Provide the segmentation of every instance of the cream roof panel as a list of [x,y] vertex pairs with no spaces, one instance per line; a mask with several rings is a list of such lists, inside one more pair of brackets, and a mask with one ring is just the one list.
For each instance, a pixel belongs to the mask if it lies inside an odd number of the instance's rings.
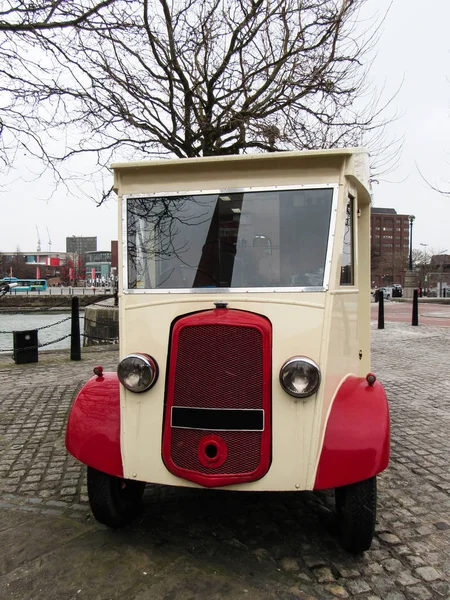
[[191,163],[199,161],[204,164],[207,163],[245,161],[259,161],[272,160],[279,157],[287,159],[294,158],[319,157],[336,155],[339,156],[348,156],[354,154],[361,154],[367,153],[367,149],[360,147],[356,148],[342,148],[328,149],[278,152],[270,153],[261,153],[237,155],[226,155],[186,158],[180,159],[158,159],[149,161],[123,162],[114,163],[110,166],[115,170],[120,169],[132,169],[164,165],[168,167],[175,165],[179,165]]
[[343,148],[345,149],[314,150],[242,155],[230,155],[179,159],[157,160],[113,164],[115,178],[114,187],[119,194],[157,193],[193,190],[224,189],[284,185],[333,183],[341,180],[342,175],[347,175],[353,179],[358,188],[368,196],[368,153],[364,148]]

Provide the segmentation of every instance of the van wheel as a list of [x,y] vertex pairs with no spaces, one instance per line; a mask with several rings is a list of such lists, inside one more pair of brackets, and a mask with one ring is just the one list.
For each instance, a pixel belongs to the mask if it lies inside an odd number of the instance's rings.
[[119,528],[129,523],[138,511],[141,502],[146,483],[124,479],[101,472],[89,466],[87,472],[87,484],[89,501],[92,512],[97,521],[112,528]]
[[376,520],[376,509],[377,495],[376,476],[372,478],[341,487],[335,489],[336,513],[339,532],[342,545],[345,549],[352,553],[360,553],[370,548],[374,533]]

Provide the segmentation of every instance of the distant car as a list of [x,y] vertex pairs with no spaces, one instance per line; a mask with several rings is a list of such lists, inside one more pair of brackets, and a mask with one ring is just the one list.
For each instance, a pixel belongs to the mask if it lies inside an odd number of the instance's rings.
[[375,301],[378,301],[380,293],[381,294],[383,294],[384,299],[390,299],[391,297],[391,292],[390,288],[383,287],[379,287],[375,292]]
[[403,296],[403,292],[402,287],[400,284],[393,284],[392,287],[392,296],[393,298],[397,297],[401,297]]

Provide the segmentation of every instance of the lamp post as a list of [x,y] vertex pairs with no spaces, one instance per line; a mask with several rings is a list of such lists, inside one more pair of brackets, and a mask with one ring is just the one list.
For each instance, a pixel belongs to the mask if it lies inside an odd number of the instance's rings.
[[[427,253],[427,248],[428,244],[424,243],[420,243],[420,246],[424,247],[424,257],[422,263],[422,268],[423,284],[424,282],[423,288],[425,288],[425,293],[428,293],[426,292],[428,281],[428,274]],[[421,285],[421,289],[422,291],[422,287]]]
[[412,234],[413,224],[415,217],[416,216],[410,215],[408,217],[410,227],[409,244],[409,270],[411,273],[413,269],[412,256]]
[[76,265],[75,267],[76,261],[76,236],[72,234],[73,242],[72,263],[72,274],[71,283],[72,287],[75,283],[76,275]]
[[440,273],[439,280],[439,297],[443,297],[443,290],[442,285],[444,266],[444,258],[447,252],[448,252],[447,248],[439,253],[442,257],[441,262],[439,269]]

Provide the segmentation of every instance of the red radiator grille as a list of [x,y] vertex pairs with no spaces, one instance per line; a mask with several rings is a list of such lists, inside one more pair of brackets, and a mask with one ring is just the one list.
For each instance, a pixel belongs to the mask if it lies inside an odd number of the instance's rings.
[[[271,430],[271,324],[265,317],[247,312],[220,308],[187,316],[178,320],[173,327],[168,372],[162,454],[166,467],[177,476],[211,487],[255,480],[267,473],[270,462]],[[250,415],[251,410],[263,412],[263,431],[249,424],[247,432],[243,423],[250,422],[241,415]],[[180,420],[182,409],[190,415],[187,421]],[[171,421],[172,409],[177,412],[178,420]],[[217,459],[208,455],[216,448]],[[201,411],[202,417],[199,422],[197,416]]]
[[186,326],[180,333],[178,349],[173,405],[178,406],[186,406],[204,408],[262,408],[262,336],[260,331],[246,327],[239,327],[222,325]]
[[[183,469],[208,474],[223,474],[250,473],[256,470],[261,460],[261,432],[222,431],[221,432],[179,429],[174,429],[172,436],[172,457],[174,464]],[[200,441],[204,436],[212,433],[219,436],[225,441],[228,447],[228,456],[224,464],[217,468],[209,468],[201,464],[197,452]]]

